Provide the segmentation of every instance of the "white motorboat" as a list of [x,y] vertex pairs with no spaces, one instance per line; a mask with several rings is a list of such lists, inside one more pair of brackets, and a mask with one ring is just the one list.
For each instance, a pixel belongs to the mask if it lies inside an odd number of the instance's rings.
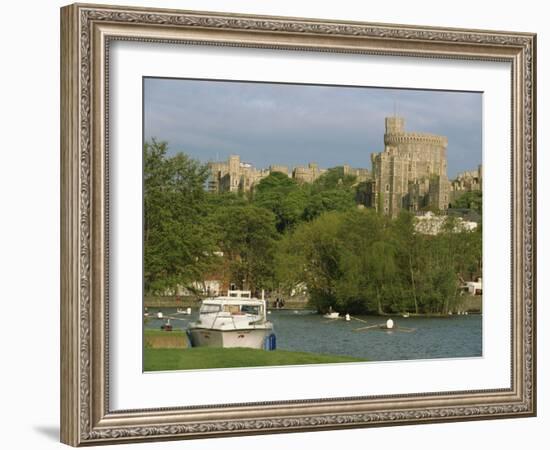
[[250,291],[229,290],[227,296],[203,299],[199,313],[199,320],[189,324],[188,333],[192,347],[244,347],[271,350],[275,349],[275,337],[272,323],[267,320],[267,311],[265,299],[252,298]]
[[326,313],[325,313],[323,317],[329,319],[337,319],[339,318],[339,314],[338,312],[334,312],[330,311]]

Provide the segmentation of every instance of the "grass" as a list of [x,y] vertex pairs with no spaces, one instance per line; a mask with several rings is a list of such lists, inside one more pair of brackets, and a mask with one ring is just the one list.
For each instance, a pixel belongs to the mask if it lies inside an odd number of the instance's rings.
[[184,330],[178,329],[174,329],[171,331],[166,331],[159,329],[144,329],[144,335],[153,337],[158,336],[174,335],[181,336],[185,336],[186,334]]
[[197,347],[196,348],[178,349],[164,348],[160,349],[144,348],[144,371],[203,369],[270,366],[355,362],[366,361],[361,359],[344,356],[319,354],[303,352],[296,352],[281,350],[269,351],[246,348],[219,348]]
[[155,349],[166,348],[176,348],[183,349],[187,347],[188,341],[186,334],[183,330],[174,330],[169,332],[161,330],[149,329],[144,329],[144,342],[145,348],[151,348]]

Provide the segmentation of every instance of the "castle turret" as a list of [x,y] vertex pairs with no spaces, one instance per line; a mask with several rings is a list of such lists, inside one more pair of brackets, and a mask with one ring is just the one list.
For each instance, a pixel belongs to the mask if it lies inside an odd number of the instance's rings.
[[387,117],[385,120],[385,132],[386,134],[390,134],[403,133],[405,129],[404,124],[404,118],[395,116],[391,117]]

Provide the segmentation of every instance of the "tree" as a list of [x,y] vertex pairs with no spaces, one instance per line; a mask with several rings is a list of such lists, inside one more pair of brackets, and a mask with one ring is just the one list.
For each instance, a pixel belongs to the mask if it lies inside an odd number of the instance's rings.
[[208,167],[180,153],[172,157],[167,156],[167,143],[154,140],[144,144],[144,289],[149,293],[162,293],[176,290],[178,286],[185,286],[202,279],[216,262],[216,242],[213,229],[206,219],[206,209],[204,185],[208,176]]
[[330,211],[345,211],[353,208],[356,206],[353,192],[349,190],[339,189],[330,189],[311,194],[303,211],[303,216],[305,220],[311,220],[321,215],[322,213]]
[[[415,234],[415,219],[413,214],[403,210],[392,223],[391,238],[396,249],[396,263],[399,268],[400,277],[399,281],[400,287],[399,303],[396,309],[406,311],[412,309],[417,315],[419,312],[419,305],[417,289],[417,282],[418,274],[421,269],[418,263],[419,241],[423,238]],[[408,299],[412,299],[412,304]]]
[[256,187],[254,197],[254,204],[261,207],[268,209],[274,213],[276,218],[276,228],[281,233],[292,227],[301,220],[307,199],[307,194],[297,183],[286,175],[280,172],[273,172],[267,177],[261,180]]
[[289,192],[296,189],[298,186],[296,182],[287,175],[281,172],[276,171],[271,173],[257,184],[254,189],[256,195],[261,197],[261,195],[266,193],[275,191],[280,192]]
[[334,213],[327,213],[311,222],[303,222],[290,233],[284,236],[278,248],[275,260],[277,279],[289,289],[303,282],[307,286],[311,304],[321,311],[325,311],[330,307],[337,308],[337,299],[335,295],[335,285],[341,274],[340,260],[342,244],[339,238],[338,233],[342,218],[340,214]]
[[441,233],[435,236],[419,234],[415,230],[415,219],[412,214],[404,212],[394,220],[380,215],[373,210],[352,208],[345,211],[324,212],[309,222],[302,222],[283,237],[278,245],[275,258],[275,273],[279,285],[289,290],[304,283],[309,291],[311,304],[320,311],[325,311],[330,307],[336,310],[354,313],[374,313],[383,314],[410,311],[416,313],[432,313],[445,314],[456,306],[462,277],[467,275],[467,271],[477,268],[481,258],[481,232],[458,231],[451,217]]
[[231,272],[232,281],[243,288],[253,290],[267,288],[273,286],[273,260],[277,234],[275,226],[275,217],[271,211],[252,205],[228,206],[222,207],[212,213],[211,219],[218,229],[218,246],[223,252]]
[[372,210],[360,210],[354,209],[343,214],[342,225],[339,232],[344,248],[340,259],[342,276],[336,286],[336,295],[339,301],[346,311],[351,313],[382,312],[384,308],[382,300],[382,296],[378,296],[375,288],[373,267],[380,256],[373,246],[378,242],[387,242],[385,237],[386,231],[387,219],[377,214]]
[[223,193],[206,193],[206,197],[207,207],[209,211],[214,210],[221,207],[234,206],[246,206],[249,202],[246,198],[241,195],[237,193],[231,192],[225,192]]
[[459,197],[450,205],[454,208],[460,208],[471,209],[482,215],[482,190],[477,190],[475,191],[470,191],[466,192]]
[[395,287],[395,276],[397,271],[395,259],[396,249],[391,243],[381,240],[373,243],[370,249],[368,263],[367,267],[370,287],[372,292],[371,297],[375,299],[375,303],[378,314],[384,313],[384,309],[383,305],[391,301],[391,295]]
[[345,174],[344,167],[340,166],[329,169],[313,182],[313,190],[316,192],[333,189],[342,189],[351,190],[356,182],[356,176],[348,174]]

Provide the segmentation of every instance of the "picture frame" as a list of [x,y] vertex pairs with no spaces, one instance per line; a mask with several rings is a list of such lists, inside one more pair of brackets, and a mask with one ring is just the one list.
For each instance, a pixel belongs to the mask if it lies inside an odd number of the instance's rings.
[[[536,412],[536,58],[536,35],[529,33],[425,27],[189,11],[75,4],[61,8],[61,442],[75,446],[173,439],[181,439],[412,424],[535,416]],[[463,61],[472,64],[478,61],[502,62],[510,65],[510,150],[510,241],[511,249],[509,386],[505,388],[439,391],[301,399],[201,405],[184,405],[134,409],[112,409],[110,343],[110,285],[113,281],[109,263],[111,257],[109,192],[113,174],[110,170],[110,122],[109,99],[113,94],[109,80],[111,45],[119,41],[165,45],[202,45],[223,48],[250,48],[267,50],[415,58],[419,60]]]

